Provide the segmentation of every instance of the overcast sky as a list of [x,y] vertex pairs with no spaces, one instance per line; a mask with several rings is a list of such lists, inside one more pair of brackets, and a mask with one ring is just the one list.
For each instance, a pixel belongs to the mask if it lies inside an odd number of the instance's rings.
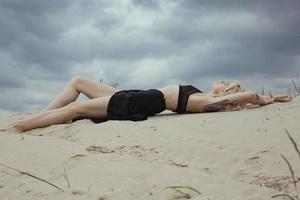
[[[228,0],[224,1],[206,0],[53,0],[0,0],[0,115],[19,112],[34,112],[46,106],[63,88],[73,75],[80,74],[96,80],[103,79],[104,84],[119,83],[118,89],[141,89],[158,88],[168,84],[192,84],[204,91],[208,91],[213,80],[239,81],[244,88],[259,91],[263,88],[272,90],[276,93],[286,93],[292,78],[296,80],[297,71],[300,73],[300,0]],[[86,98],[81,95],[79,100]]]

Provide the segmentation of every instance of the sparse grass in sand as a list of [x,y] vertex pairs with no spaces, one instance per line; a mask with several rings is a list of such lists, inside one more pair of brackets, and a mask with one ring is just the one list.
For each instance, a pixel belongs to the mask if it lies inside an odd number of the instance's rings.
[[[292,178],[295,191],[295,196],[293,197],[289,194],[278,194],[271,197],[273,198],[282,197],[286,197],[292,200],[299,200],[299,196],[297,188],[297,180],[296,180],[294,171],[291,164],[290,163],[287,158],[283,155],[281,155],[281,156],[288,166],[291,175],[291,179]],[[300,158],[300,152],[297,144],[293,138],[290,134],[286,128],[285,131],[292,143],[296,152],[297,152],[298,156],[299,160]]]
[[265,95],[265,91],[263,86],[262,88],[261,95]]
[[[117,89],[117,88],[119,85],[119,83],[113,82],[109,85],[111,86]],[[98,81],[101,83],[103,83],[103,79],[102,78]]]
[[50,185],[63,192],[64,192],[64,190],[57,186],[52,183],[51,184],[48,180],[47,182],[46,180],[36,176],[24,171],[14,168],[4,164],[0,163],[0,165],[7,168],[18,172],[22,174],[22,175],[26,175],[38,180],[46,183],[49,185]]
[[69,189],[71,187],[69,181],[68,177],[66,173],[66,169],[64,167],[64,177],[67,182],[67,183]]
[[183,198],[188,199],[192,198],[192,195],[188,193],[184,192],[181,190],[179,189],[187,189],[192,191],[198,194],[199,195],[203,194],[202,193],[196,189],[192,187],[188,186],[169,186],[163,189],[172,189],[181,194],[183,195],[177,198]]
[[[287,95],[292,96],[294,96],[296,98],[298,96],[300,96],[300,90],[299,79],[299,75],[297,72],[296,83],[295,82],[293,79],[290,81],[289,86],[287,90]],[[265,95],[265,88],[263,87],[262,86],[260,94],[263,95]],[[293,87],[290,86],[292,85]]]
[[[291,96],[293,95],[295,98],[300,95],[300,91],[299,80],[299,75],[297,72],[297,82],[296,84],[294,80],[293,80],[290,82],[288,91],[288,95]],[[291,83],[293,86],[293,91],[291,88]]]

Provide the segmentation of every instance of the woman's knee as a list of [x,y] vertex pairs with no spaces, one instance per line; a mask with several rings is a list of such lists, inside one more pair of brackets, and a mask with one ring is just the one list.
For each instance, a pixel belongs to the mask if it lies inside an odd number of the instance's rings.
[[70,82],[75,88],[78,88],[80,84],[81,85],[84,81],[86,79],[87,79],[85,76],[81,75],[77,75],[73,76]]

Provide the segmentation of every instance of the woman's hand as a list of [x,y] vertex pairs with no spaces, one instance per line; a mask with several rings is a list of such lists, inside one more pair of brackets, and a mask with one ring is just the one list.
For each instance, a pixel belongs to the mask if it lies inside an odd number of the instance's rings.
[[265,103],[265,104],[269,104],[275,102],[289,102],[293,100],[293,97],[285,95],[279,95],[273,96],[271,91],[269,91],[269,95],[267,96],[261,96]]
[[0,128],[0,131],[7,131],[9,129],[7,128]]
[[273,98],[274,100],[274,102],[289,102],[293,100],[293,97],[291,96],[283,95],[279,95],[273,96],[270,90],[269,92],[269,96]]
[[7,131],[11,131],[12,129],[12,127],[8,127],[4,128],[0,128],[0,131],[6,132]]

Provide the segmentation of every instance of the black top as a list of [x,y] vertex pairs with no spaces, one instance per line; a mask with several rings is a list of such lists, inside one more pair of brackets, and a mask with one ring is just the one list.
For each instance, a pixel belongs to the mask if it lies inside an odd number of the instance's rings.
[[186,109],[189,97],[191,95],[195,93],[203,93],[202,91],[191,85],[179,85],[179,91],[177,107],[175,111],[173,111],[182,114],[187,113]]

